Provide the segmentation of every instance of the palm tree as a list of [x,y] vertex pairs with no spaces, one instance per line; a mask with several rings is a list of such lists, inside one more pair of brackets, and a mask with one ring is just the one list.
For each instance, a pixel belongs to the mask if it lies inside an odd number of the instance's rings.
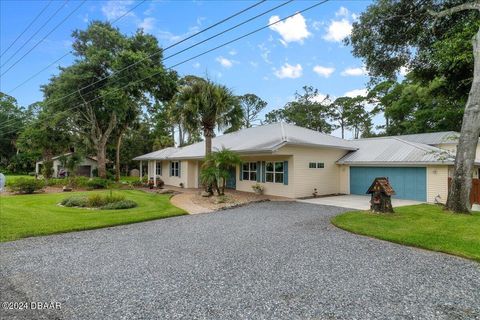
[[219,195],[223,195],[226,187],[226,182],[229,176],[230,169],[235,168],[237,164],[241,164],[241,160],[238,154],[226,148],[222,148],[222,149],[209,154],[205,159],[205,161],[202,167],[201,176],[202,183],[213,186]]
[[192,80],[182,91],[179,100],[185,104],[184,111],[184,121],[187,128],[202,128],[205,141],[205,155],[208,156],[212,151],[212,139],[215,135],[215,128],[229,132],[237,130],[241,128],[243,113],[237,98],[230,89],[222,85],[216,84],[209,80],[198,78]]

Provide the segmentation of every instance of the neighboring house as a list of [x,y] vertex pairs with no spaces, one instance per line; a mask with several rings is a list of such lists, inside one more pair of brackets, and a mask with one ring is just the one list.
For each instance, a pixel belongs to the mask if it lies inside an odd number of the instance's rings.
[[[97,159],[93,156],[87,156],[81,160],[77,167],[76,175],[80,176],[93,177],[93,173],[98,167]],[[62,166],[60,159],[61,155],[52,158],[53,164],[53,177],[60,177],[60,172],[65,171],[68,175],[68,170]],[[41,174],[41,168],[44,161],[37,161],[36,164],[36,169],[35,171],[37,175]],[[68,157],[72,155],[72,152],[64,154],[64,156]]]
[[[312,196],[315,190],[318,195],[341,194],[365,194],[373,179],[378,176],[387,176],[397,194],[396,198],[433,202],[438,201],[445,202],[448,191],[449,168],[453,166],[454,154],[450,152],[456,144],[454,138],[424,141],[424,143],[411,142],[423,135],[415,135],[351,140],[347,140],[285,123],[277,123],[241,130],[236,132],[219,136],[212,140],[213,149],[227,148],[239,153],[244,163],[232,171],[226,186],[236,190],[252,192],[252,185],[259,183],[263,185],[265,194],[297,198]],[[134,158],[142,165],[145,160],[148,165],[148,177],[153,180],[162,179],[166,185],[183,186],[187,188],[196,188],[200,186],[199,177],[205,150],[204,141],[180,148],[167,148]],[[480,156],[475,163],[480,167]],[[478,166],[474,177],[478,179]],[[444,145],[449,145],[448,151]]]

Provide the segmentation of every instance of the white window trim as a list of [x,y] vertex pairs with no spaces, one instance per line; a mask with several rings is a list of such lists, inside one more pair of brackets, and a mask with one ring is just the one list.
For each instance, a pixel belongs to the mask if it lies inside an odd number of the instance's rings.
[[[284,161],[266,161],[265,164],[265,183],[279,183],[283,184],[285,180],[285,168]],[[277,172],[275,168],[275,163],[282,163],[283,170]],[[284,174],[281,176],[283,177],[282,181],[276,181],[276,173],[280,173]],[[273,175],[273,181],[267,181],[267,173],[272,173]],[[273,163],[273,171],[268,171],[267,167],[268,165],[268,163]]]
[[[170,172],[170,176],[175,177],[179,177],[180,168],[180,162],[178,161],[171,161],[170,164],[170,169],[169,167]],[[175,169],[175,164],[177,164],[176,168]]]
[[[242,163],[242,175],[242,180],[246,181],[257,181],[258,176],[257,178],[256,175],[257,175],[257,162],[253,162],[254,161],[250,162],[246,162]],[[255,173],[255,176],[256,178],[253,180],[251,178],[251,173]],[[244,164],[248,164],[248,170],[245,170],[243,167]],[[245,177],[243,175],[246,172],[248,172],[248,179],[245,179]],[[252,164],[255,164],[255,170],[252,170],[251,167]]]

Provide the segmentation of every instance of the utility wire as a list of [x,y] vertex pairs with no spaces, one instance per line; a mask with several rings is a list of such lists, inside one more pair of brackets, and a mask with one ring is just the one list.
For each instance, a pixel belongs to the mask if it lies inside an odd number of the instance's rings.
[[10,66],[7,70],[3,72],[0,76],[2,76],[10,70],[21,61],[32,51],[39,45],[52,33],[57,29],[67,20],[87,1],[85,0],[84,0],[73,10],[61,21],[52,29],[39,41],[31,48],[21,57]]
[[[329,1],[330,0],[324,0],[288,16],[285,17],[267,25],[254,30],[248,33],[215,47],[201,53],[191,58],[182,61],[167,68],[166,70],[169,70],[180,65],[213,51],[225,46],[256,33],[272,26],[288,19],[298,14],[303,13],[321,5]],[[154,73],[146,77],[127,84],[119,88],[114,89],[109,93],[119,91],[129,86],[148,79],[162,72],[164,70]],[[103,97],[99,96],[97,97],[79,104],[73,107],[67,109],[61,112],[69,112],[80,107],[86,103],[93,102]],[[8,132],[4,134],[11,133]]]
[[[61,60],[67,56],[73,53],[73,51],[69,51],[62,56],[51,63],[36,73],[25,80],[7,93],[7,94],[11,94],[11,93],[31,80],[46,70],[47,70]],[[127,11],[122,15],[110,22],[112,25],[114,24],[133,11],[142,4],[148,0],[144,0],[142,1],[141,1],[136,5]]]
[[[212,25],[197,32],[165,48],[163,51],[170,49],[184,42],[217,26],[261,4],[268,0],[261,0],[248,7],[237,12],[217,22]],[[63,56],[32,76],[9,92],[10,93],[42,72],[47,69],[58,61],[72,52],[72,50]],[[82,90],[91,86],[101,81],[106,79],[114,74],[110,74],[109,76],[102,78],[91,84],[79,89]],[[79,91],[75,91],[75,92],[51,101],[45,105],[61,100],[78,92]],[[125,16],[138,6],[137,5],[115,20],[112,23],[118,22],[121,18]],[[150,56],[153,56],[159,52],[163,52],[160,50]],[[128,67],[132,67],[130,65],[119,71],[118,72],[122,71]],[[9,121],[6,121],[0,125],[4,125]],[[145,58],[140,61],[146,60]],[[294,0],[288,1],[290,2]]]
[[[268,0],[261,0],[248,7],[229,16],[217,22],[212,25],[197,32],[167,47],[162,49],[151,55],[139,61],[120,70],[116,71],[109,75],[96,81],[96,82],[90,84],[78,90],[82,90],[92,86],[99,82],[104,80],[110,77],[119,72],[121,72],[159,53],[172,48],[207,31],[251,9],[267,1]],[[32,79],[42,72],[47,69],[68,54],[72,53],[72,50],[70,52],[58,59],[17,86],[13,89],[8,92],[10,93],[16,89]],[[134,9],[140,5],[138,5],[133,8],[120,17],[113,21],[112,24],[116,22],[129,13]],[[77,93],[77,91],[72,93],[57,99],[63,99],[73,94]],[[144,2],[143,0],[140,4]]]
[[18,40],[18,39],[22,37],[25,33],[36,21],[50,5],[53,0],[50,0],[46,5],[35,17],[21,33],[15,39],[0,55],[0,57],[4,55]]
[[33,35],[28,38],[26,42],[24,42],[22,46],[15,51],[0,67],[0,68],[6,65],[9,61],[13,59],[17,53],[21,50],[38,34],[54,17],[59,13],[61,9],[63,9],[69,0],[65,0],[63,4],[50,16],[47,19],[37,30]]

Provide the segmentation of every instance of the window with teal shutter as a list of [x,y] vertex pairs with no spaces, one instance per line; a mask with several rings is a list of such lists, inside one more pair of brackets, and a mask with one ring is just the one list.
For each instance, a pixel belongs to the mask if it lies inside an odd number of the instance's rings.
[[265,161],[262,161],[261,168],[262,172],[261,173],[261,179],[264,184],[265,182]]
[[261,163],[259,160],[256,165],[256,181],[259,182],[260,182],[261,174]]
[[181,161],[179,161],[178,164],[178,177],[181,177]]
[[288,161],[284,161],[283,167],[284,171],[284,180],[283,178],[284,185],[288,185]]
[[239,176],[239,180],[242,181],[243,179],[243,165],[245,164],[241,163],[243,164],[240,164]]

